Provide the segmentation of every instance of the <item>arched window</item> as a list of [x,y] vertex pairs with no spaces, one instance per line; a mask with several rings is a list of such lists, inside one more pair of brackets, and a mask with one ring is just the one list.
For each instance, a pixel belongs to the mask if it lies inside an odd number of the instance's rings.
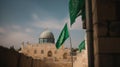
[[47,43],[48,40],[44,38],[43,41],[44,39],[44,43]]
[[41,54],[44,54],[44,50],[41,50]]
[[37,52],[37,50],[34,50],[34,54],[38,53]]
[[48,57],[52,57],[52,51],[48,51]]
[[29,53],[29,50],[26,51]]
[[67,59],[67,53],[64,53],[63,55],[63,59]]
[[43,43],[43,39],[39,38],[39,43]]

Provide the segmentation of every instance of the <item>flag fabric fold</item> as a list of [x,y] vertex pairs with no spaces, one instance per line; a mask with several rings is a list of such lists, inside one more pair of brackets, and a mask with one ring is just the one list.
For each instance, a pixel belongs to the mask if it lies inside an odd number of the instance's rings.
[[66,23],[60,34],[58,39],[56,43],[56,48],[59,49],[60,47],[69,36],[69,31],[68,30],[67,23]]
[[70,0],[69,3],[69,8],[70,22],[71,26],[75,21],[76,18],[81,15],[82,16],[82,20],[86,19],[85,18],[85,0]]
[[79,48],[80,53],[84,48],[85,50],[85,40],[84,40],[80,43]]

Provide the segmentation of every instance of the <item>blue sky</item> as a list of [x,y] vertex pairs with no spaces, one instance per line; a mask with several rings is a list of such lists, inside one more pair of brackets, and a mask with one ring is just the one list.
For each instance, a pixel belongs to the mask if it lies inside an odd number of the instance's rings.
[[[69,13],[68,4],[69,0],[0,0],[0,45],[7,47],[13,46],[14,45],[18,49],[23,41],[25,42],[29,41],[31,43],[38,43],[38,39],[41,33],[47,28],[51,31],[52,31],[55,37],[55,41],[56,41],[65,23],[67,22],[69,26],[70,19],[69,21]],[[79,43],[84,39],[85,34],[85,30],[82,29],[82,24],[81,17],[78,17],[72,27],[73,28],[68,27],[70,28],[70,33],[72,40],[73,48],[78,47]],[[69,39],[67,39],[64,44],[67,47],[69,47]]]

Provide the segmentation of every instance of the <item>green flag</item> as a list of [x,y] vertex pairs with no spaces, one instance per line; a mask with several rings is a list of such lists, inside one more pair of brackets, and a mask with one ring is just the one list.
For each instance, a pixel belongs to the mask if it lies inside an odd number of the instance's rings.
[[67,28],[67,23],[66,23],[60,34],[58,39],[56,43],[56,48],[59,49],[60,47],[69,36],[68,27]]
[[81,42],[79,46],[79,51],[81,52],[84,48],[85,50],[85,40]]
[[71,26],[75,21],[76,18],[81,15],[82,16],[82,20],[86,19],[84,18],[85,16],[85,0],[70,0],[69,3],[69,7],[70,21]]

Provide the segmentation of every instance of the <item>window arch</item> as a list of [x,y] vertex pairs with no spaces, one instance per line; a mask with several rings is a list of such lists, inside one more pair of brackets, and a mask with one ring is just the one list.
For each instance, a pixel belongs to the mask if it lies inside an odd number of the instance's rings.
[[48,51],[48,57],[52,57],[52,51]]
[[37,50],[34,50],[34,54],[38,53],[37,52]]
[[44,54],[44,50],[41,50],[41,54]]
[[63,55],[63,59],[67,59],[67,53],[64,53]]

